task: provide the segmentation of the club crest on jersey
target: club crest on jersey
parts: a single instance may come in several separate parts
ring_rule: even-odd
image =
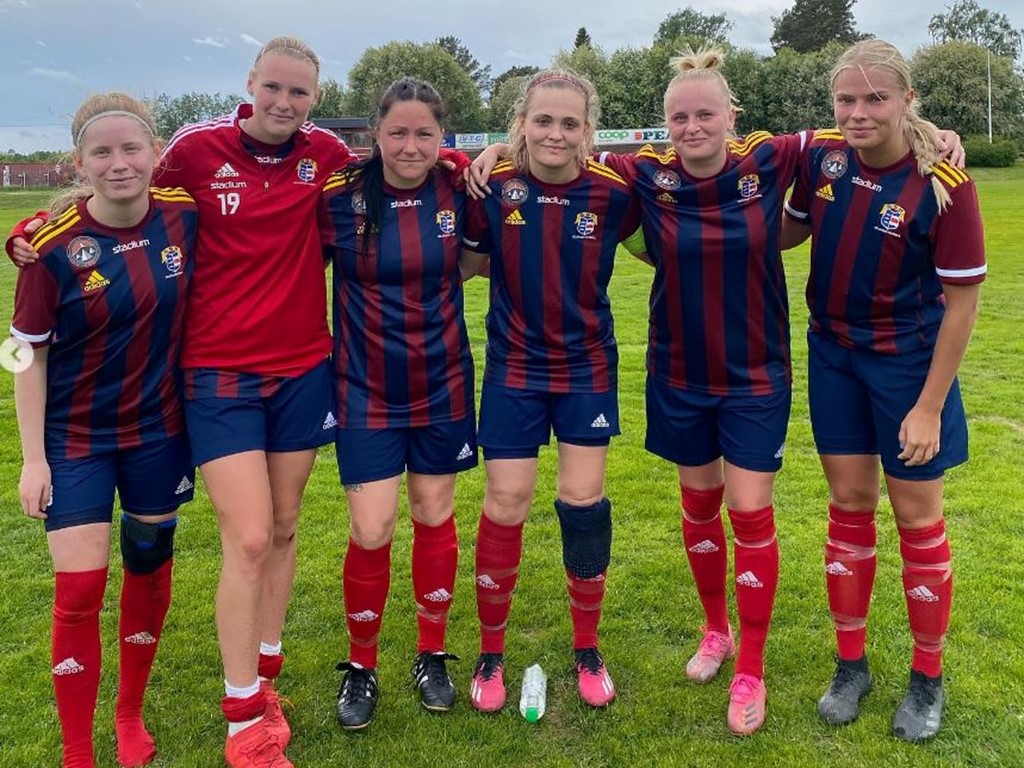
[[[313,159],[307,158],[302,158],[297,165],[297,175],[300,181],[306,183],[312,183],[315,178],[317,170],[317,164]]]
[[[98,262],[101,253],[101,249],[98,243],[94,238],[86,236],[78,236],[73,239],[67,247],[67,256],[72,266],[79,268],[87,268],[94,265]]]
[[[679,176],[675,171],[663,169],[659,169],[654,172],[652,179],[655,185],[663,189],[671,191],[679,189],[681,185],[681,181]]]
[[[895,230],[897,230],[905,220],[906,212],[904,208],[897,204],[893,203],[887,203],[881,207],[879,223],[882,227],[876,228],[888,234],[895,234]]]
[[[436,222],[441,233],[438,237],[447,237],[454,234],[456,226],[456,213],[452,210],[447,209],[439,211],[436,215]]]
[[[161,251],[161,260],[168,272],[167,278],[177,277],[181,275],[183,267],[184,258],[181,249],[177,246],[169,246]]]
[[[592,236],[597,227],[598,219],[596,214],[587,211],[577,214],[575,221],[576,229],[577,233],[583,237],[587,237]]]
[[[352,195],[351,202],[353,212],[357,215],[366,215],[366,205],[365,200],[361,192],[356,192]]]
[[[511,179],[502,184],[501,195],[502,199],[505,204],[512,207],[517,207],[525,200],[528,193],[528,188],[525,182],[519,179]]]
[[[756,174],[747,174],[739,179],[738,186],[739,193],[743,199],[750,199],[758,196],[759,188],[759,176]]]
[[[822,172],[828,177],[832,179],[837,179],[843,176],[847,172],[848,162],[845,152],[838,150],[833,150],[827,154],[822,161],[821,166]]]

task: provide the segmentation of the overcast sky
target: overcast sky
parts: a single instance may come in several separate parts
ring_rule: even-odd
[[[66,149],[71,143],[68,126],[75,107],[90,93],[118,88],[142,96],[189,91],[243,93],[247,71],[260,44],[276,35],[293,34],[303,38],[322,56],[322,76],[346,82],[348,71],[366,48],[394,40],[425,42],[447,34],[456,35],[494,75],[514,65],[547,65],[558,50],[571,47],[577,28],[585,25],[594,43],[608,52],[624,46],[648,46],[661,20],[687,5],[707,13],[725,12],[733,22],[732,43],[770,54],[771,18],[792,5],[792,0],[745,0],[732,4],[711,0],[676,3],[665,0],[508,0],[504,2],[437,0],[430,2],[359,2],[307,0],[0,0],[0,28],[3,32],[0,65],[0,150]],[[928,42],[927,23],[933,14],[943,12],[952,0],[856,0],[854,11],[857,28],[894,43],[907,55]],[[1024,4],[1018,0],[981,0],[982,7],[1007,14],[1015,29],[1024,27]]]

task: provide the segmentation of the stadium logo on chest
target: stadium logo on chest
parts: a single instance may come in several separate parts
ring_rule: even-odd
[[[67,256],[72,266],[78,268],[87,268],[95,265],[98,261],[101,253],[101,249],[98,243],[94,238],[86,236],[78,236],[73,239],[67,247]]]
[[[887,203],[881,207],[879,222],[880,226],[876,226],[875,229],[888,235],[896,237],[901,237],[897,231],[901,226],[905,220],[906,212],[904,208],[897,204],[893,203]]]

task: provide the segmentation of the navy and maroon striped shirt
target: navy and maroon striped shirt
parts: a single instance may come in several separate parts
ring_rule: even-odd
[[[482,202],[472,201],[465,239],[469,248],[490,255],[490,306],[487,318],[487,360],[484,379],[512,388],[559,393],[606,392],[616,386],[618,356],[608,289],[618,243],[633,233],[639,224],[638,206],[625,179],[607,167],[590,159],[576,180],[560,185],[546,184],[504,162],[496,166],[488,182],[493,192]]]
[[[975,185],[968,175],[944,162],[934,166],[933,174],[947,189],[953,203],[940,215],[930,178],[919,174],[912,153],[888,168],[872,168],[863,163],[835,129],[817,133],[800,171],[787,213],[812,227],[811,269],[807,290],[811,329],[845,346],[891,355],[934,346],[945,309],[942,284],[975,284],[985,279],[986,268],[982,222]]]
[[[466,211],[466,191],[455,187],[448,172],[434,170],[422,187],[400,191],[385,184],[379,236],[370,236],[368,252],[364,252],[365,205],[358,176],[349,182],[339,173],[327,181],[320,201],[319,224],[326,256],[333,261],[334,365],[338,399],[338,428],[373,429],[428,426],[461,420],[473,413],[473,365],[464,316],[464,296],[458,263]]]
[[[113,229],[99,224],[89,214],[84,200],[41,228],[31,240],[41,260],[19,272],[11,334],[37,347],[48,346],[45,447],[48,458],[80,458],[108,451],[129,449],[182,432],[183,424],[177,367],[197,228],[197,211],[193,200],[183,189],[150,189],[150,210],[140,224],[128,229]]]
[[[719,174],[702,180],[688,175],[673,148],[660,153],[648,146],[629,156],[608,155],[605,161],[632,182],[641,200],[644,238],[655,267],[650,303],[649,341],[647,362],[649,374],[669,386],[714,395],[765,395],[784,391],[791,386],[790,340],[787,290],[778,239],[785,193],[792,181],[808,135],[804,133],[774,137],[760,131],[728,144],[727,161]]]

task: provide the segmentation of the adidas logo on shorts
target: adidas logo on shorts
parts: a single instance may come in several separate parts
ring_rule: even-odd
[[[214,177],[218,179],[239,177],[240,174],[232,167],[230,163],[226,163],[215,172]]]
[[[827,563],[825,569],[828,574],[835,576],[852,576],[853,572],[851,571],[839,561],[834,561]]]
[[[594,420],[591,425],[592,428],[609,428],[610,425],[603,413],[600,413]]]
[[[924,585],[922,585],[906,591],[906,594],[912,599],[922,602],[932,603],[937,602],[941,599]]]
[[[354,621],[361,622],[369,622],[379,618],[379,615],[368,609],[357,613],[349,613],[348,617]]]
[[[477,585],[485,589],[494,590],[501,588],[488,574],[481,574],[476,578]]]
[[[177,487],[175,491],[175,495],[180,495],[190,490],[194,487],[193,483],[189,480],[187,476],[183,476]]]
[[[73,657],[69,657],[53,667],[52,672],[54,675],[61,676],[77,674],[85,671],[85,667],[78,662]]]
[[[762,588],[763,584],[752,571],[746,571],[735,578],[738,585],[753,588]]]
[[[433,602],[444,602],[452,600],[452,595],[442,587],[427,594],[423,595],[423,599]]]
[[[125,637],[124,642],[135,645],[153,645],[158,641],[149,633],[145,631],[141,631],[132,635]]]
[[[338,422],[332,411],[328,411],[328,412],[324,421],[322,429],[325,430],[332,429],[338,426]]]
[[[456,461],[462,461],[472,457],[473,453],[471,448],[467,442],[462,448],[456,458]]]
[[[785,446],[785,442],[779,446],[779,447],[775,453],[773,458],[779,459],[783,458]]]
[[[719,551],[719,547],[710,540],[706,539],[688,548],[688,551],[699,554],[707,554]]]

